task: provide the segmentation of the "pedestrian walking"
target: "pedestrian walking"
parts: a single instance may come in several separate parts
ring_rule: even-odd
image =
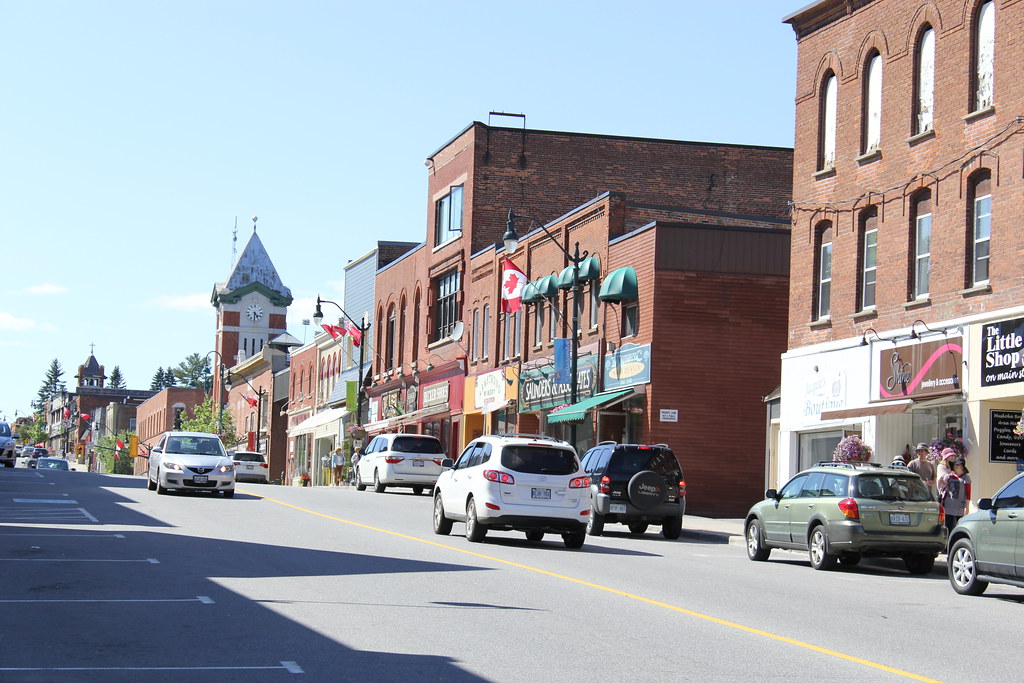
[[[336,448],[332,457],[333,475],[334,485],[337,486],[341,485],[344,480],[345,472],[345,457],[342,448]]]
[[[915,451],[916,458],[907,463],[907,468],[920,476],[926,486],[931,490],[935,483],[936,477],[936,470],[935,465],[926,459],[930,451],[930,446],[926,443],[922,442],[917,444]]]
[[[959,521],[968,511],[971,493],[971,481],[965,459],[957,456],[951,463],[952,470],[946,478],[943,494],[940,501],[945,512],[946,527],[951,531]]]
[[[360,450],[354,449],[351,461],[351,465],[349,473],[349,482],[352,486],[358,484],[357,477],[357,472],[356,467],[360,459]]]

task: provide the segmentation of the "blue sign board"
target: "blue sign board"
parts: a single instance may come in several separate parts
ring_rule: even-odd
[[[649,383],[651,379],[651,344],[644,345],[626,344],[615,351],[604,356],[604,391],[634,386]]]
[[[554,348],[554,371],[553,380],[555,384],[567,385],[571,383],[571,356],[570,339],[566,338],[556,338],[553,340]]]

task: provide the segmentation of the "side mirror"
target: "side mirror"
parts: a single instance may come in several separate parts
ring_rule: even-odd
[[[767,489],[765,492],[765,498],[768,499],[778,500],[779,497],[776,489]]]
[[[151,449],[150,453],[158,453],[162,452],[162,448],[159,447],[159,446],[155,446]]]
[[[993,501],[991,498],[983,498],[978,501],[978,510],[989,510],[994,508]]]
[[[444,458],[441,462],[441,467],[445,469],[451,469],[454,464],[454,460],[450,458]]]

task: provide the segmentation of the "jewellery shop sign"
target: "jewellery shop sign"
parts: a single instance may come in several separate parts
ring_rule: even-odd
[[[571,385],[555,383],[555,367],[551,365],[536,369],[523,369],[520,378],[519,412],[531,412],[563,405],[570,401]],[[577,358],[577,391],[578,401],[594,395],[597,373],[597,358],[593,355]]]
[[[877,358],[879,369],[879,401],[911,398],[922,398],[960,392],[960,372],[962,360],[962,337],[956,337],[943,340],[881,349]]]
[[[1015,382],[1024,381],[1024,318],[1019,318],[986,324],[982,327],[981,363],[981,386],[993,386]]]

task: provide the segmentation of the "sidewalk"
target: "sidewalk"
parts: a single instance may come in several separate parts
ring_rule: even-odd
[[[743,533],[744,519],[718,519],[689,515],[685,515],[683,521],[682,538],[699,542],[728,544],[733,545],[744,545]]]

